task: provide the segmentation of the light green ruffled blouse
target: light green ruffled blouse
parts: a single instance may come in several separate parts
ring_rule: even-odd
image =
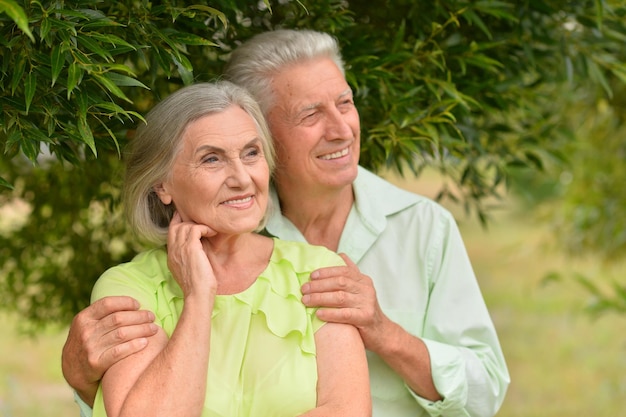
[[[238,294],[217,296],[212,317],[211,351],[209,364],[205,405],[202,416],[249,417],[294,416],[314,408],[316,404],[317,367],[314,334],[323,324],[314,314],[314,309],[306,308],[301,302],[300,286],[309,279],[310,273],[317,268],[344,264],[343,260],[334,253],[324,248],[305,244],[274,239],[274,248],[268,267],[249,288]],[[92,301],[111,295],[128,295],[138,299],[143,309],[154,311],[157,322],[170,337],[182,312],[183,294],[168,269],[166,251],[162,248],[147,251],[138,255],[130,262],[111,268],[100,277],[92,293]],[[99,388],[94,407],[93,417],[106,416],[101,390]]]

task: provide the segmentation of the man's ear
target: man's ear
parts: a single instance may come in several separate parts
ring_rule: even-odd
[[[164,205],[168,205],[172,203],[172,198],[171,194],[167,191],[167,188],[164,183],[159,183],[161,184],[156,184],[153,188],[154,191]]]

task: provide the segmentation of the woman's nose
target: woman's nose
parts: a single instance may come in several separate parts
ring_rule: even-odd
[[[234,158],[229,161],[228,167],[229,173],[226,182],[229,187],[241,187],[246,185],[250,183],[251,179],[250,175],[245,165],[240,158]]]

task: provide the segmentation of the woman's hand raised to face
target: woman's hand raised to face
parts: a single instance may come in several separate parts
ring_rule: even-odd
[[[195,295],[202,296],[208,294],[215,295],[217,288],[217,282],[211,265],[208,258],[203,249],[201,238],[214,236],[216,232],[207,226],[190,222],[184,222],[179,213],[175,212],[169,226],[167,250],[168,256],[168,266],[174,277],[181,287],[185,298]]]

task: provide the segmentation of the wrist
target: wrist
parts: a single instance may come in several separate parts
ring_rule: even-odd
[[[99,382],[88,384],[84,385],[79,388],[73,387],[78,397],[87,405],[91,408],[93,408],[94,403],[97,391],[99,386]]]

